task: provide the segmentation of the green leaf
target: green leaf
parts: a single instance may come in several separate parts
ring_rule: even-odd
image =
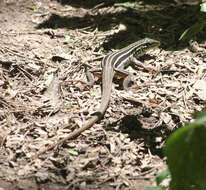
[[[42,52],[39,57],[42,58],[46,57],[45,56],[45,53],[43,52]]]
[[[202,12],[206,12],[206,2],[205,2],[201,4],[200,5],[200,11]]]
[[[68,108],[71,108],[72,106],[71,102],[70,104],[69,102],[67,105]]]
[[[164,181],[164,180],[170,176],[170,173],[168,169],[165,170],[157,175],[156,177],[156,181],[157,185],[161,185],[159,184]]]
[[[58,27],[58,23],[55,23],[54,27],[52,28],[57,29]]]
[[[142,190],[165,190],[165,188],[157,186],[158,187],[147,187]]]
[[[179,40],[184,40],[190,38],[194,35],[201,31],[205,26],[206,24],[206,20],[204,20],[200,22],[193,25],[184,31],[180,37]]]
[[[100,51],[104,51],[104,47],[100,47],[99,51],[100,49]]]
[[[206,145],[205,141],[206,135],[206,128],[204,125],[206,122],[206,115],[204,115],[199,118],[194,122],[190,124],[179,129],[170,136],[166,143],[164,150],[165,154],[168,159],[168,166],[171,173],[171,177],[172,179],[170,183],[170,190],[206,190]]]
[[[68,150],[69,154],[74,155],[72,156],[77,156],[78,154],[78,152],[77,151],[69,150],[69,152]]]
[[[120,134],[120,140],[122,140],[122,142],[125,138],[126,137],[122,134]]]
[[[65,42],[66,42],[70,41],[71,37],[67,35],[65,35]]]
[[[31,10],[35,10],[37,8],[33,5],[25,7],[29,9]]]
[[[8,112],[5,112],[8,117],[11,113],[10,111],[6,111]]]
[[[96,92],[91,92],[91,96],[96,97]]]

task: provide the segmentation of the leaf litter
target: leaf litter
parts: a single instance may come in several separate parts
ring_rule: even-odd
[[[52,150],[47,152],[34,161],[29,162],[29,158],[41,150],[66,136],[78,127],[82,126],[99,106],[101,97],[100,83],[96,83],[92,88],[81,88],[80,80],[86,81],[85,73],[86,69],[85,65],[93,67],[100,64],[101,58],[113,49],[120,49],[112,44],[109,39],[113,37],[119,39],[117,34],[128,29],[110,18],[113,25],[109,30],[89,27],[72,29],[67,29],[56,26],[57,29],[36,29],[37,25],[50,18],[52,10],[61,10],[62,6],[57,2],[52,2],[45,0],[41,3],[34,1],[35,10],[27,10],[28,2],[20,1],[13,13],[11,10],[12,6],[5,1],[3,5],[8,14],[3,11],[2,16],[7,18],[11,22],[3,22],[1,28],[5,27],[4,32],[0,34],[1,41],[0,60],[0,153],[1,170],[0,175],[0,187],[6,190],[8,185],[13,189],[20,188],[27,189],[32,185],[33,189],[40,187],[70,189],[75,187],[91,189],[96,187],[104,189],[108,186],[114,189],[129,189],[154,183],[154,176],[165,167],[164,161],[160,150],[165,140],[172,131],[193,119],[191,114],[195,111],[200,111],[205,105],[205,43],[200,44],[201,50],[195,51],[191,43],[193,52],[187,47],[177,51],[168,50],[163,46],[156,50],[149,51],[149,59],[144,55],[142,59],[144,63],[158,69],[150,72],[139,69],[129,68],[131,73],[135,72],[134,81],[138,88],[132,91],[123,91],[119,81],[115,80],[111,97],[110,105],[103,119],[93,127],[74,140],[66,142]],[[71,12],[59,12],[59,14],[67,15],[69,20],[73,16],[84,17],[87,10],[75,8],[69,5],[65,5]],[[99,9],[99,14],[113,13],[117,14],[127,9],[118,7],[106,8]],[[15,19],[25,21],[12,23],[11,19],[15,13]],[[21,14],[21,4],[25,9],[25,14]],[[110,45],[105,51],[103,44]],[[148,19],[148,27],[153,21]],[[88,12],[92,17],[95,13]],[[28,30],[28,22],[31,26]],[[11,182],[16,180],[16,184]]]

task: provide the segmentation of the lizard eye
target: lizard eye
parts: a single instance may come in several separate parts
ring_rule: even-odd
[[[133,72],[132,74],[133,76],[137,76],[137,72]]]

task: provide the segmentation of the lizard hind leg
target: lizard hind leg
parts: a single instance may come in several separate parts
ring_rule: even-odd
[[[87,81],[78,80],[78,82],[80,82],[83,86],[84,88],[88,87],[91,88],[95,83],[95,77],[96,77],[100,78],[101,76],[101,70],[102,72],[101,68],[94,68],[96,69],[91,69],[86,71],[86,73]]]
[[[137,81],[135,80],[137,77],[137,73],[135,72],[130,73],[130,72],[120,69],[115,69],[116,73],[116,74],[119,78],[123,78],[122,86],[123,84],[123,89],[127,91],[136,87],[137,86],[133,84]]]
[[[123,82],[123,86],[124,90],[126,90],[127,91],[136,87],[135,83],[134,85],[135,81],[133,75],[134,74],[129,74],[128,76],[124,78]]]

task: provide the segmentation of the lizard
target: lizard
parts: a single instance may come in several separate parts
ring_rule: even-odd
[[[128,90],[128,85],[131,79],[131,74],[123,70],[128,66],[128,65],[132,63],[138,66],[140,66],[148,70],[148,67],[144,66],[137,58],[145,54],[147,51],[160,45],[160,42],[149,38],[145,38],[133,43],[128,46],[110,54],[106,55],[103,59],[101,63],[101,67],[98,69],[92,69],[87,72],[88,84],[91,85],[94,83],[93,73],[102,71],[102,94],[101,103],[99,109],[94,113],[89,121],[82,127],[69,134],[69,135],[43,150],[33,156],[33,159],[44,153],[49,150],[50,150],[66,141],[74,138],[78,136],[83,132],[91,127],[98,121],[103,117],[109,104],[112,88],[112,84],[114,76],[116,75],[124,78],[123,85],[124,89]]]

